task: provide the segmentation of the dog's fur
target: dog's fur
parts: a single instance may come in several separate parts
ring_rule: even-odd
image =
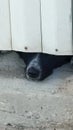
[[[64,64],[65,64],[70,61],[71,57],[72,56],[58,56],[46,54],[40,53],[24,53],[20,52],[19,54],[23,59],[26,65],[25,74],[26,72],[26,77],[29,79],[38,80],[42,80],[49,76],[53,71],[53,69],[54,69],[63,65]]]

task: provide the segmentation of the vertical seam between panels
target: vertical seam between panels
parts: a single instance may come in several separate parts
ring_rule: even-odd
[[[73,53],[73,0],[71,0],[71,16],[72,28],[72,55]]]
[[[40,27],[41,39],[41,52],[43,52],[43,48],[42,35],[42,11],[41,0],[39,0],[40,6]]]
[[[11,42],[10,40],[11,44],[11,50],[13,50],[12,45],[12,35],[11,22],[11,15],[10,4],[10,0],[8,0],[9,12],[9,18],[10,28],[10,32]]]

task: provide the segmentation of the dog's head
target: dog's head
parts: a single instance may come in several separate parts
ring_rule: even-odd
[[[70,61],[71,57],[72,56],[56,56],[47,54],[39,53],[21,53],[21,57],[23,58],[26,65],[25,72],[25,76],[26,74],[27,79],[38,80],[42,80],[47,77],[52,73],[53,69],[58,67]]]

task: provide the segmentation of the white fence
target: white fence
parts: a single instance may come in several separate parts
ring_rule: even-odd
[[[70,0],[0,0],[0,50],[16,50],[26,52],[45,52],[50,54],[61,55],[72,54],[73,47],[72,44],[72,1]]]

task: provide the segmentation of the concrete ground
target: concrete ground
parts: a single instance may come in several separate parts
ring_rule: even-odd
[[[69,64],[67,64],[55,70],[53,74],[49,77],[43,81],[41,82],[27,81],[29,80],[25,79],[24,72],[24,64],[23,62],[15,52],[9,52],[11,53],[1,54],[0,55],[0,130],[73,130],[73,65]]]

